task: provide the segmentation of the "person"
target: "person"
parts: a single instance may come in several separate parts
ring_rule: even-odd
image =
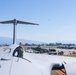
[[[19,57],[23,58],[23,50],[22,43],[20,42],[18,47],[13,51],[13,56]],[[16,53],[17,53],[17,54],[16,55]]]

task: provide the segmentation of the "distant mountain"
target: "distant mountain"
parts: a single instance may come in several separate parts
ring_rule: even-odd
[[[44,42],[40,42],[31,40],[20,39],[17,39],[17,43],[18,45],[20,41],[21,42],[24,44],[26,43],[31,44],[42,44]],[[0,37],[0,44],[12,44],[13,40],[12,38],[6,37]]]

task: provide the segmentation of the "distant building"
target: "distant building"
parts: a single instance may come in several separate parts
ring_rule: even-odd
[[[64,44],[60,45],[56,48],[68,49],[75,49],[76,47],[76,45],[74,44]]]

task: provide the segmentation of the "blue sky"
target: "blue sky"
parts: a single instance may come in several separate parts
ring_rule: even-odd
[[[28,40],[34,40],[44,42],[50,43],[50,42],[67,41],[76,41],[76,0],[1,0],[0,3],[0,21],[8,20],[16,18],[16,19],[26,21],[34,22],[39,24],[39,26],[23,25],[17,25],[17,38],[22,38]],[[13,25],[11,24],[4,25],[0,24],[0,38],[1,36],[4,37],[12,37],[13,33],[12,35],[13,29]]]

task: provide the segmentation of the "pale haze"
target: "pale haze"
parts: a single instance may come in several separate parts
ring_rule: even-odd
[[[0,21],[9,20],[11,20],[15,18],[15,19],[31,22],[38,23],[39,25],[40,26],[26,25],[17,25],[17,38],[25,39],[28,40],[32,40],[37,41],[50,43],[50,42],[67,41],[76,41],[76,0],[1,0],[0,3]],[[0,24],[0,37],[11,37],[12,39],[13,35],[13,25],[11,24]]]

